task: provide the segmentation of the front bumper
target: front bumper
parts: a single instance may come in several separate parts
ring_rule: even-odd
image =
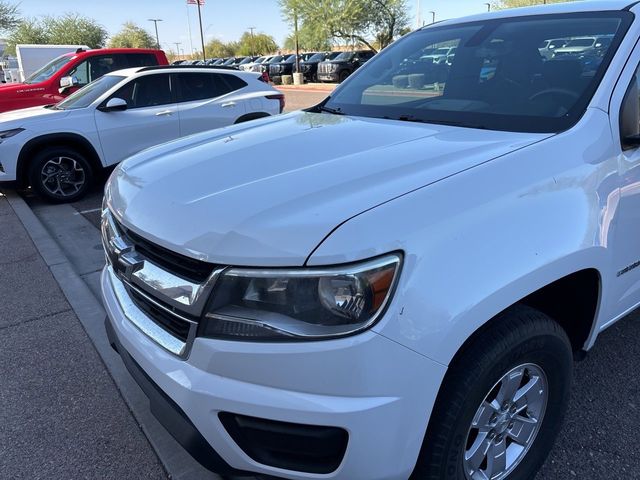
[[[18,142],[12,141],[14,139],[8,139],[5,141],[0,143],[0,183],[14,182],[18,180],[17,175],[18,158],[22,144]]]
[[[317,78],[321,81],[331,82],[335,82],[339,81],[339,76],[338,72],[333,72],[331,73],[318,73]]]
[[[409,476],[414,467],[437,392],[445,373],[444,367],[371,331],[349,338],[320,342],[298,343],[251,343],[196,338],[187,361],[180,359],[157,345],[129,321],[114,288],[114,282],[120,282],[107,266],[102,274],[102,289],[113,340],[125,360],[130,358],[147,379],[161,391],[187,420],[178,429],[178,433],[194,425],[198,435],[188,434],[187,438],[202,437],[221,461],[207,467],[213,470],[251,472],[294,479],[403,479]],[[338,468],[326,475],[277,468],[255,461],[235,442],[220,420],[219,414],[224,412],[295,424],[338,427],[349,433],[346,451]],[[181,443],[186,444],[179,436],[172,432]]]

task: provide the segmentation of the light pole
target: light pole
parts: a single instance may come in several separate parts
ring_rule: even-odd
[[[256,27],[248,27],[248,29],[250,32],[250,42],[251,40],[250,47],[250,55],[253,56],[254,56],[255,52],[254,51],[254,30],[256,30]]]
[[[487,11],[490,12],[491,10],[491,4],[489,3],[485,3],[485,4],[487,7]]]
[[[157,49],[160,49],[160,44],[159,39],[158,28],[157,23],[163,20],[161,19],[148,19],[148,21],[150,21],[154,22],[156,37],[156,41]]]
[[[180,48],[181,42],[174,42],[175,47],[176,45],[177,56],[180,56]]]
[[[435,23],[436,16],[436,12],[435,11],[431,11],[428,13],[431,13],[432,17],[432,24]]]

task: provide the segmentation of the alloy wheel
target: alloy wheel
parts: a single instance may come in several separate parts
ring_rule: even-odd
[[[465,476],[470,480],[503,480],[522,462],[534,442],[543,421],[548,399],[548,384],[545,373],[539,366],[532,364],[524,364],[514,368],[504,375],[491,389],[475,413],[467,435],[463,459]]]
[[[74,195],[83,188],[86,181],[86,173],[84,168],[79,162],[72,158],[64,156],[60,156],[49,160],[43,165],[40,174],[42,187],[52,195],[62,198],[68,197]]]

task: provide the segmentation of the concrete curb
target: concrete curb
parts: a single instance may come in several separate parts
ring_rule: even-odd
[[[123,399],[147,438],[169,478],[183,480],[211,480],[219,478],[199,465],[189,455],[158,422],[150,412],[147,398],[129,374],[118,356],[112,349],[107,339],[104,327],[105,311],[100,300],[96,298],[87,285],[76,272],[71,263],[57,243],[23,199],[13,191],[3,192],[58,284],[104,363]]]

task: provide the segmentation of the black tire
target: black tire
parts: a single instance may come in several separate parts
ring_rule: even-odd
[[[53,203],[66,203],[76,201],[85,195],[93,183],[94,173],[90,163],[82,154],[72,148],[64,147],[50,147],[38,151],[32,159],[29,166],[28,175],[30,185],[37,194]]]
[[[348,70],[344,70],[339,73],[339,83],[343,83],[350,75],[351,71],[350,73]]]
[[[422,480],[463,480],[467,478],[464,469],[464,453],[468,448],[470,452],[474,441],[471,426],[482,402],[496,390],[498,382],[515,367],[530,363],[541,368],[546,377],[548,392],[545,411],[538,432],[532,438],[529,449],[505,478],[509,480],[529,480],[533,478],[549,454],[563,421],[571,387],[573,362],[571,344],[565,332],[557,323],[537,310],[524,306],[516,306],[501,314],[490,327],[483,331],[459,354],[451,365],[439,393],[412,478]],[[505,445],[511,445],[509,434],[505,433],[495,438],[497,442],[501,436]],[[493,429],[487,436],[495,435]]]

